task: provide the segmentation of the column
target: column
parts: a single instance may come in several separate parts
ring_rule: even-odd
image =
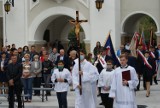
[[[157,32],[155,33],[157,37],[157,45],[160,44],[160,32]]]

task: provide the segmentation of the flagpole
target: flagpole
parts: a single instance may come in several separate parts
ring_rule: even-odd
[[[151,27],[150,35],[150,39],[149,46],[148,47],[152,46],[153,42],[153,28]]]

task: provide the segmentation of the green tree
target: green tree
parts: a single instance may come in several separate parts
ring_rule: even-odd
[[[77,40],[75,32],[75,27],[72,29],[71,29],[68,35],[68,39],[70,40],[68,44],[68,47],[72,46],[70,45],[78,46]],[[83,41],[84,42],[80,43],[80,48],[82,49],[86,52],[85,42]],[[83,28],[81,26],[80,32],[84,32]]]
[[[151,27],[153,31],[153,39],[156,40],[156,35],[154,33],[155,32],[157,31],[157,27],[155,22],[154,21],[150,16],[146,15],[140,19],[138,24],[140,25],[138,25],[140,34],[143,30],[144,31],[144,35],[145,37],[146,43],[148,43],[150,39],[150,35]]]

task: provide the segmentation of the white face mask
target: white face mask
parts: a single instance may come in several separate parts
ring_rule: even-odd
[[[25,61],[29,61],[28,57],[26,60],[25,58]]]
[[[85,56],[84,55],[80,55],[80,59],[82,62],[85,58]]]
[[[38,59],[35,59],[35,61],[38,61]]]

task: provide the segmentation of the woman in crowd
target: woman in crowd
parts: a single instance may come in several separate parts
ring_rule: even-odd
[[[101,43],[98,41],[96,44],[96,46],[93,51],[94,53],[94,54],[95,59],[100,52],[101,48]]]
[[[30,54],[29,47],[28,46],[24,46],[23,49],[23,57],[26,53],[29,54]]]
[[[45,56],[47,53],[47,51],[45,50],[43,50],[41,55],[40,56],[40,61],[43,62],[44,62],[45,58]]]
[[[25,97],[25,102],[31,102],[32,98],[32,86],[33,78],[31,68],[30,55],[29,54],[25,54],[24,56],[25,62],[22,63],[23,65],[22,77],[22,81],[24,88],[24,93],[25,95],[29,94],[29,96]]]
[[[150,52],[149,51],[145,51],[144,57],[145,55],[146,62],[144,62],[143,69],[143,75],[144,81],[146,85],[146,97],[149,97],[150,95],[150,83],[152,79],[152,77],[155,73],[155,67],[153,59],[151,58],[149,54]]]
[[[6,88],[8,85],[7,80],[6,71],[8,63],[9,60],[6,58],[6,53],[4,52],[1,53],[0,66],[0,87],[2,87],[4,85]],[[0,88],[0,94],[2,94],[2,90]],[[8,93],[8,89],[7,91],[6,89],[5,94]]]
[[[39,59],[39,55],[36,55],[32,58],[34,58],[32,64],[31,62],[32,71],[32,75],[34,79],[33,83],[33,87],[38,88],[40,88],[41,84],[42,72],[42,64]],[[35,90],[34,93],[35,96],[39,96],[40,95],[40,91],[39,90]]]

